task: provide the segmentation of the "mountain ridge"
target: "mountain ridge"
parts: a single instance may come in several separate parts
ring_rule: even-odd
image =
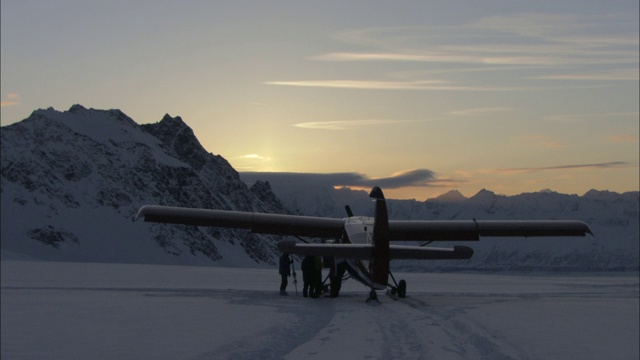
[[[249,187],[239,180],[238,173],[222,158],[206,152],[186,124],[177,118],[166,117],[159,123],[140,126],[118,110],[96,110],[74,105],[68,111],[60,112],[53,109],[37,110],[24,121],[2,128],[2,250],[48,260],[115,262],[140,262],[209,265],[212,261],[231,265],[235,262],[243,264],[275,264],[278,255],[274,240],[270,236],[255,235],[228,229],[206,229],[158,224],[135,223],[131,221],[140,206],[149,203],[176,206],[184,206],[249,211],[284,212],[279,203],[270,204],[256,197]],[[103,233],[113,233],[113,240],[106,238]],[[263,185],[262,193],[269,192]]]

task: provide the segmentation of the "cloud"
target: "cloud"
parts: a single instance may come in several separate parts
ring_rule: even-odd
[[[530,79],[555,80],[565,80],[588,81],[588,80],[595,81],[637,81],[640,77],[638,69],[629,68],[631,69],[616,69],[605,71],[595,71],[587,73],[559,74],[530,77]]]
[[[345,89],[376,90],[421,90],[450,91],[505,91],[522,90],[522,88],[512,87],[469,86],[454,85],[448,82],[439,80],[400,81],[379,81],[357,80],[303,80],[299,81],[277,81],[265,82],[265,84],[272,85],[306,87],[336,88]]]
[[[469,28],[480,30],[508,34],[514,34],[525,37],[532,38],[546,38],[562,34],[570,33],[577,30],[583,30],[588,27],[589,17],[587,16],[564,14],[526,13],[501,15],[484,18],[470,25]]]
[[[392,78],[405,79],[432,77],[436,75],[450,74],[477,73],[523,70],[534,69],[540,68],[536,66],[517,66],[486,67],[488,66],[455,67],[451,68],[439,67],[436,69],[428,68],[430,69],[395,70],[388,73],[387,75]]]
[[[588,15],[578,14],[517,13],[513,14],[487,17],[470,23],[448,26],[402,26],[352,29],[338,33],[335,38],[343,42],[381,50],[363,53],[351,52],[334,52],[312,57],[316,60],[332,61],[435,61],[485,63],[489,58],[520,59],[514,62],[525,62],[555,64],[555,58],[561,54],[573,59],[592,61],[608,59],[615,62],[622,59],[629,64],[637,64],[638,51],[637,18],[630,14],[598,14]]]
[[[454,115],[467,116],[480,116],[493,113],[502,112],[506,112],[514,109],[507,107],[485,107],[481,108],[478,108],[459,110],[450,113]]]
[[[619,135],[612,135],[607,137],[606,139],[611,142],[618,143],[638,143],[639,141],[639,137],[638,135],[628,134],[621,134]]]
[[[378,178],[371,178],[363,174],[350,172],[342,173],[330,173],[326,174],[308,173],[270,172],[242,172],[241,175],[243,181],[251,183],[257,180],[263,180],[280,184],[280,185],[288,183],[295,184],[306,183],[310,186],[333,187],[347,187],[369,189],[375,186],[379,186],[384,189],[394,189],[412,186],[437,186],[439,181],[433,171],[426,169],[413,169],[395,173],[388,177]]]
[[[608,121],[613,119],[611,118],[623,118],[628,117],[637,119],[639,112],[613,112],[611,113],[594,113],[572,114],[552,115],[544,116],[543,120],[547,121],[564,123],[577,122],[595,119],[598,120]]]
[[[364,63],[368,62],[411,63],[438,63],[442,75],[451,69],[453,77],[457,74],[461,64],[477,65],[473,71],[502,71],[504,75],[498,78],[503,82],[509,81],[513,84],[522,84],[523,79],[549,80],[638,81],[638,51],[637,18],[630,14],[571,14],[517,13],[484,18],[474,22],[449,26],[401,26],[351,29],[335,34],[334,38],[343,43],[351,44],[358,49],[318,54],[308,59],[315,61]],[[466,91],[489,91],[522,90],[523,84],[516,88],[497,85],[490,86],[468,84],[474,77],[468,77],[461,83],[455,83],[444,79],[424,81],[415,74],[413,78],[403,82],[385,81],[337,80],[274,81],[267,84],[295,86],[359,89],[399,90]],[[526,87],[530,90],[545,90],[539,87]]]
[[[347,130],[364,127],[373,126],[393,124],[409,122],[411,121],[376,119],[370,120],[356,120],[334,121],[314,122],[310,122],[294,124],[293,126],[302,128],[311,129],[336,130]]]
[[[311,57],[310,59],[320,61],[397,61],[420,62],[433,62],[442,61],[437,54],[425,54],[393,53],[368,53],[346,52],[334,52],[330,53],[322,54]]]
[[[258,154],[250,154],[241,156],[239,157],[243,159],[258,160],[262,160],[267,159],[267,158]]]
[[[514,55],[514,50],[510,46],[509,51],[512,54],[499,55],[495,52],[489,53],[486,47],[482,48],[474,53],[473,46],[458,46],[456,47],[443,47],[441,52],[405,53],[367,53],[349,52],[329,53],[313,56],[311,60],[326,61],[389,61],[412,62],[439,63],[470,64],[501,65],[529,65],[544,66],[567,62],[568,60],[561,61],[556,58],[541,54],[535,56],[522,54],[518,55]],[[486,52],[488,55],[477,55],[482,52]]]
[[[426,169],[414,169],[400,172],[393,174],[389,177],[372,179],[364,178],[354,183],[348,184],[339,184],[337,185],[350,186],[363,186],[368,187],[379,186],[383,188],[393,189],[410,186],[427,186],[436,179],[435,174],[433,171]]]
[[[498,173],[512,174],[525,173],[539,172],[544,171],[567,170],[590,169],[601,169],[620,168],[629,167],[627,162],[616,161],[618,162],[595,163],[591,164],[573,164],[557,166],[543,167],[516,168],[504,169],[495,169],[494,171]]]
[[[443,86],[443,82],[439,81],[371,81],[349,80],[312,80],[308,81],[278,81],[268,82],[265,84],[276,85],[307,87],[321,87],[334,88],[357,89],[372,89],[395,90],[421,90],[436,86]]]
[[[6,95],[6,99],[0,100],[0,107],[11,106],[19,105],[20,103],[20,98],[18,94],[16,93],[10,93]]]

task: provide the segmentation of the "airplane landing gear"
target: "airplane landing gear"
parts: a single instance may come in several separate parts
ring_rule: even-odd
[[[372,303],[380,304],[379,300],[378,299],[377,294],[375,290],[371,289],[369,296],[366,301],[366,303]]]
[[[393,281],[396,286],[391,288],[391,293],[392,295],[396,295],[396,293],[399,298],[405,298],[406,296],[406,286],[407,288],[406,282],[403,278],[398,282],[396,282],[395,278],[391,272],[388,273],[391,277]]]
[[[405,298],[406,296],[406,281],[402,279],[401,279],[398,284],[397,289],[397,293],[399,298]]]

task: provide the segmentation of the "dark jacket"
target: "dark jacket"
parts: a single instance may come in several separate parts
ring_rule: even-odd
[[[290,276],[291,274],[290,270],[290,266],[293,261],[290,258],[288,254],[282,254],[279,259],[279,274],[282,275]]]
[[[306,282],[312,282],[313,280],[313,276],[316,269],[315,264],[314,258],[311,256],[306,256],[302,261],[301,265],[301,269],[303,273],[303,281]]]

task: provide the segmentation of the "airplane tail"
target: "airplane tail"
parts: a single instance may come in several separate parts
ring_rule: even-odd
[[[376,203],[374,223],[373,240],[373,256],[370,265],[371,279],[374,284],[386,287],[388,281],[390,264],[389,227],[388,212],[385,199],[381,189],[376,186],[372,190],[369,196],[376,199]]]

